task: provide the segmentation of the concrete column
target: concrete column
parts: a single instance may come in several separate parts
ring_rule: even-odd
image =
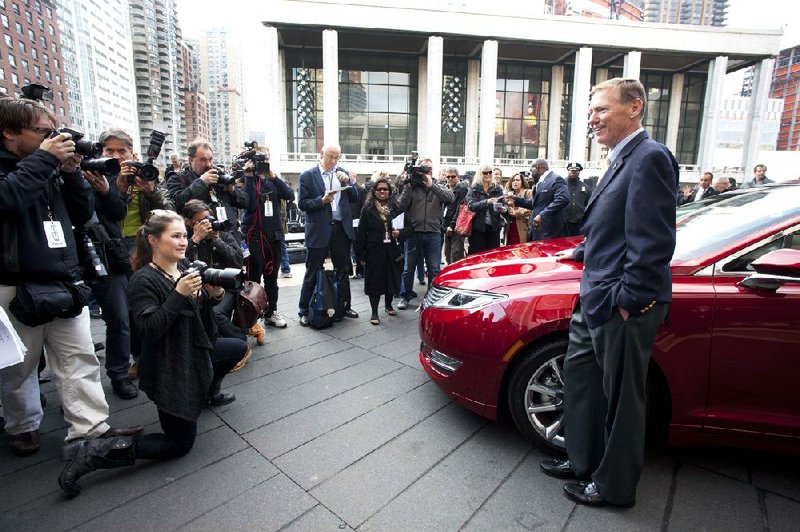
[[[675,73],[672,77],[666,135],[666,145],[673,154],[677,152],[677,145],[681,112],[681,106],[685,75],[681,73]]]
[[[427,95],[426,140],[427,148],[425,152],[432,160],[434,165],[434,172],[437,172],[440,165],[441,143],[442,92],[443,86],[443,37],[431,36],[428,40],[427,71]]]
[[[574,71],[571,116],[571,127],[569,161],[584,161],[587,143],[588,108],[590,99],[592,60],[592,48],[585,47],[578,50],[576,57]]]
[[[746,121],[742,160],[745,176],[749,176],[753,167],[761,161],[758,160],[761,141],[762,123],[767,106],[769,94],[775,62],[775,58],[766,58],[756,65],[754,73],[754,84]]]
[[[603,153],[604,147],[599,144],[594,136],[592,136],[590,144],[590,160],[595,161],[600,161]],[[604,68],[598,68],[595,72],[595,85],[605,82],[609,79],[608,69]]]
[[[285,127],[285,104],[282,97],[285,93],[281,72],[281,61],[277,27],[266,27],[266,47],[264,57],[264,61],[266,84],[264,90],[269,102],[267,109],[267,123],[273,125],[267,129],[265,141],[270,150],[272,166],[279,172],[281,157],[286,151],[286,143],[287,137]]]
[[[547,159],[552,160],[559,159],[560,146],[561,116],[561,111],[563,100],[564,74],[564,67],[560,65],[553,65],[551,68],[550,101],[548,119],[549,117],[547,143]]]
[[[497,40],[487,40],[483,42],[481,62],[480,120],[479,125],[479,164],[494,164],[494,143],[496,108],[496,92],[497,76],[498,44]]]
[[[418,80],[417,122],[417,149],[420,154],[426,154],[428,145],[426,137],[427,129],[427,98],[428,94],[427,71],[427,57],[423,56],[419,57]]]
[[[623,77],[629,79],[639,79],[640,77],[641,51],[631,51],[626,54],[624,58]]]
[[[470,158],[478,158],[479,107],[480,89],[480,61],[476,60],[469,60],[468,65],[466,87],[466,106],[465,129],[465,157]]]
[[[727,56],[719,56],[710,62],[708,80],[704,103],[704,112],[701,123],[700,140],[698,156],[698,164],[702,171],[713,169],[713,157],[716,144],[716,136],[719,119],[719,110],[723,95],[724,78],[726,73],[728,59]]]
[[[338,34],[336,30],[323,30],[323,110],[324,146],[339,145],[339,124],[338,91],[339,70],[338,65]]]

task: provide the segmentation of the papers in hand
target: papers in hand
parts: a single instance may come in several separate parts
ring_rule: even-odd
[[[27,352],[26,348],[13,327],[4,309],[0,306],[0,369],[17,364],[23,361],[24,357]]]
[[[326,190],[326,193],[335,192],[340,192],[353,188],[349,185],[344,185],[346,186],[336,187],[329,190]]]
[[[402,214],[395,217],[392,221],[392,225],[393,229],[402,230],[404,227],[404,214]]]

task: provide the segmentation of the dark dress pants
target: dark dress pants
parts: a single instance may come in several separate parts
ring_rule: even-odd
[[[281,241],[275,240],[269,240],[258,232],[254,230],[248,245],[251,255],[244,261],[247,268],[247,279],[260,284],[262,276],[269,307],[265,312],[265,317],[269,317],[277,310],[278,296],[279,290],[277,280],[280,268],[281,254]]]
[[[92,282],[91,286],[102,310],[102,317],[106,326],[105,366],[107,375],[112,381],[127,378],[131,352],[131,333],[127,294],[128,278],[125,274],[110,273],[103,281]]]
[[[329,252],[337,276],[339,288],[339,295],[343,309],[349,309],[351,302],[349,275],[352,265],[350,261],[350,249],[351,243],[340,222],[333,222],[329,246],[324,248],[307,248],[306,269],[301,290],[298,316],[308,315],[308,306],[316,284],[316,272],[323,268],[324,262]]]
[[[609,321],[594,329],[588,328],[579,303],[572,315],[569,330],[569,344],[564,363],[565,397],[565,437],[568,456],[577,475],[583,477],[591,476],[601,495],[611,504],[626,504],[635,502],[635,490],[643,467],[646,411],[646,383],[648,366],[657,328],[665,320],[668,304],[658,304],[645,314],[624,320],[616,309]]]
[[[471,255],[483,251],[494,249],[500,247],[500,229],[495,230],[492,226],[488,226],[486,231],[473,230],[469,237],[469,254]]]
[[[581,222],[566,222],[566,236],[576,236],[580,235]]]

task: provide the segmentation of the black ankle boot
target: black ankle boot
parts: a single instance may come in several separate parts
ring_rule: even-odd
[[[63,450],[63,460],[66,464],[58,479],[59,485],[69,498],[77,496],[81,489],[77,482],[84,475],[98,469],[108,469],[125,466],[133,465],[135,460],[134,455],[134,439],[130,437],[116,437],[114,438],[101,438],[90,440],[80,440],[66,444]]]
[[[221,406],[229,404],[236,400],[235,394],[228,394],[221,392],[221,384],[222,378],[213,381],[209,391],[209,406]]]

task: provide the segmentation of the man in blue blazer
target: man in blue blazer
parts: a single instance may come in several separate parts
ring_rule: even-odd
[[[350,178],[347,172],[337,164],[341,154],[340,146],[327,146],[322,149],[319,165],[300,174],[299,179],[298,208],[306,214],[305,225],[305,244],[307,249],[306,270],[301,290],[299,305],[300,325],[308,326],[308,305],[316,283],[316,272],[322,268],[326,256],[330,253],[334,268],[337,274],[340,297],[343,305],[345,317],[357,318],[358,314],[350,308],[351,298],[349,280],[351,242],[355,239],[350,203],[358,200],[357,192],[353,187],[343,191],[336,191],[337,188],[350,185]]]
[[[529,226],[529,240],[544,240],[566,236],[566,226],[564,216],[564,209],[570,202],[570,196],[564,178],[550,170],[547,161],[543,159],[536,159],[531,166],[531,175],[537,183],[534,188],[534,194],[532,198],[514,197],[513,205],[531,210]]]
[[[569,330],[569,344],[564,363],[565,399],[565,436],[568,460],[544,460],[540,466],[548,475],[578,480],[564,485],[566,495],[581,504],[630,506],[635,503],[636,486],[643,467],[646,399],[645,395],[648,364],[657,329],[665,319],[672,294],[670,263],[675,246],[675,200],[678,184],[678,164],[666,147],[650,139],[641,124],[646,102],[645,89],[638,80],[615,78],[598,85],[592,91],[589,123],[599,143],[610,148],[608,157],[610,167],[598,184],[587,205],[583,218],[581,232],[586,238],[576,249],[561,253],[560,257],[584,262],[579,301],[573,313]]]

